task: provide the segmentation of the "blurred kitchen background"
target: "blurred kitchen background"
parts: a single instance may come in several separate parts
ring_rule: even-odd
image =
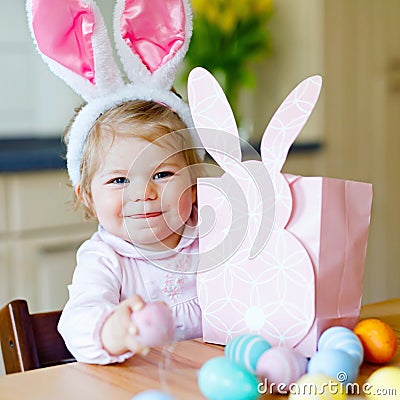
[[[374,200],[364,284],[364,303],[400,296],[400,67],[400,0],[273,0],[266,23],[269,47],[265,54],[248,65],[254,76],[244,80],[235,103],[240,117],[242,137],[257,146],[266,124],[281,101],[299,81],[310,75],[319,74],[323,76],[323,92],[317,107],[288,157],[284,171],[295,174],[323,176],[371,182],[374,186]],[[71,194],[62,156],[63,148],[60,139],[63,130],[80,100],[63,82],[51,74],[34,49],[27,27],[23,0],[0,0],[0,122],[0,306],[15,297],[27,297],[32,311],[61,308],[67,299],[67,289],[75,264],[75,249],[97,228],[95,223],[81,222],[81,216],[73,211],[70,202]],[[99,4],[110,24],[114,0],[98,0]],[[254,78],[253,87],[243,85]],[[181,82],[176,83],[180,91],[185,90]]]

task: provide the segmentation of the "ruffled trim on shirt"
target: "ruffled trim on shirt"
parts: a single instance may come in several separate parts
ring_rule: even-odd
[[[176,322],[176,329],[174,337],[174,341],[180,341],[199,338],[203,337],[202,326],[202,320],[197,316],[201,315],[200,306],[197,297],[196,297],[188,301],[171,306],[171,310]]]

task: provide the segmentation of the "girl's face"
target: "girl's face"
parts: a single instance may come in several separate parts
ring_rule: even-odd
[[[196,200],[196,192],[191,179],[189,168],[182,153],[175,153],[170,146],[161,146],[136,137],[124,136],[116,136],[105,156],[100,169],[95,173],[91,185],[90,201],[99,222],[107,231],[142,248],[158,251],[176,247],[181,237],[185,224],[190,217],[193,204]]]

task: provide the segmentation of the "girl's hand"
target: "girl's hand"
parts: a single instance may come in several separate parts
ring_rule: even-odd
[[[136,336],[138,332],[137,328],[132,321],[131,314],[142,309],[145,303],[140,296],[133,296],[120,303],[114,311],[107,319],[104,324],[101,331],[101,339],[105,350],[112,355],[119,355],[129,351],[136,353],[147,354],[149,349],[139,344],[136,339]]]

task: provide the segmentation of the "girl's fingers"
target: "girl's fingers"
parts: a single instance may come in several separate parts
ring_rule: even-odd
[[[131,323],[129,326],[128,331],[129,334],[133,336],[136,336],[138,334],[138,330],[136,326],[135,325]]]
[[[130,335],[126,340],[126,345],[129,350],[136,354],[140,354],[144,356],[148,354],[149,350],[149,348],[138,343],[135,335]]]
[[[149,348],[138,343],[137,340],[137,336],[139,333],[137,326],[133,323],[131,318],[132,314],[140,310],[144,307],[145,303],[142,297],[136,295],[127,299],[120,303],[121,312],[121,316],[128,324],[126,328],[126,332],[125,345],[128,350],[136,354],[140,354],[144,356],[148,354]]]
[[[129,327],[128,332],[130,336],[127,340],[128,344],[127,342],[129,348],[136,353],[140,353],[142,355],[147,355],[150,349],[146,346],[141,345],[137,342],[136,337],[137,333],[138,335],[138,330],[136,326],[132,323],[131,323]]]
[[[141,296],[137,295],[135,295],[123,301],[121,304],[124,304],[130,308],[132,312],[138,311],[144,307],[145,303]]]
[[[146,346],[144,347],[142,347],[141,354],[142,356],[146,356],[150,351],[150,348]]]
[[[133,297],[133,309],[134,311],[138,311],[144,307],[145,303],[141,296],[136,295],[136,296]]]

